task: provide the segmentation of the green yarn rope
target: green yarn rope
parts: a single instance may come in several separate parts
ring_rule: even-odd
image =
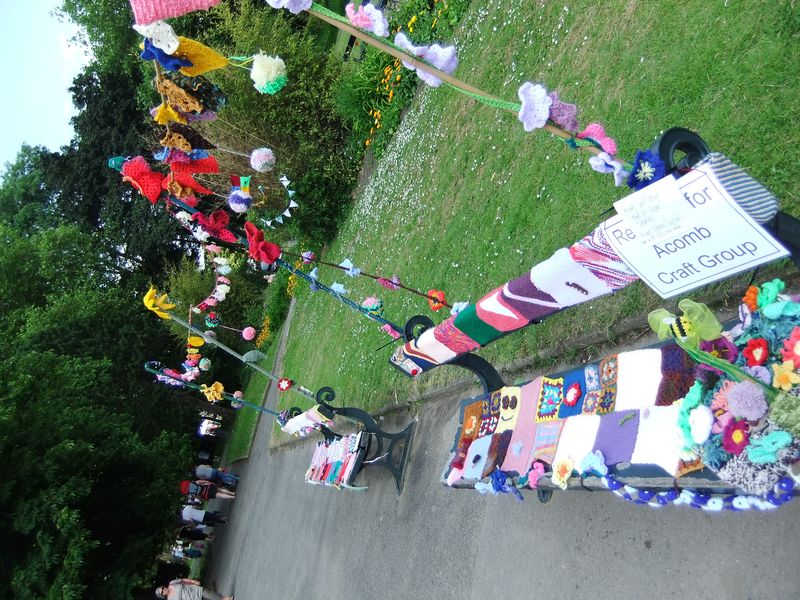
[[[519,112],[523,106],[519,103],[509,102],[494,98],[491,98],[462,89],[448,82],[444,81],[443,84],[457,91],[488,106],[499,109],[512,110],[510,111]]]

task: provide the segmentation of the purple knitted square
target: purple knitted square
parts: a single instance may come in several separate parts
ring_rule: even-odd
[[[624,411],[614,412],[601,416],[593,450],[600,450],[603,454],[607,465],[629,462],[632,456],[637,436],[639,425],[639,410],[626,410]]]

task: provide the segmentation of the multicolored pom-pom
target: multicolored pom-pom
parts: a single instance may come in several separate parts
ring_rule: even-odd
[[[263,53],[259,53],[253,57],[253,64],[251,72],[251,77],[258,92],[269,94],[274,94],[281,90],[287,83],[286,68],[284,61],[279,57],[271,57]]]
[[[250,156],[250,163],[252,168],[257,171],[262,173],[271,171],[274,167],[276,163],[276,158],[274,152],[269,148],[264,147],[253,150]]]
[[[241,214],[246,212],[252,206],[252,197],[241,190],[235,190],[228,196],[228,206],[235,212]]]

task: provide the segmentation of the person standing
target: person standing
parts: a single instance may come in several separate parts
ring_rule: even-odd
[[[198,464],[194,470],[196,479],[200,479],[209,480],[216,483],[221,484],[233,489],[238,484],[239,476],[227,473],[221,470],[215,468],[207,464]]]
[[[211,511],[199,509],[190,505],[185,505],[181,512],[181,517],[183,522],[187,523],[191,521],[206,525],[227,524],[227,518],[217,511]]]

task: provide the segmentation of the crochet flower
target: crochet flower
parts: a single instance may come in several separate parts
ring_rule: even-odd
[[[582,390],[580,385],[577,381],[568,388],[564,396],[563,402],[568,406],[572,407],[576,405],[582,394]]]
[[[722,442],[723,449],[727,452],[733,455],[739,455],[746,447],[749,443],[749,426],[745,420],[731,421],[726,427],[723,433]]]
[[[445,306],[446,300],[444,291],[432,289],[427,292],[429,306],[434,312],[438,311]]]
[[[544,464],[540,461],[534,461],[534,462],[527,474],[527,485],[532,489],[536,489],[538,484],[539,479],[544,476],[545,470]]]
[[[727,393],[732,389],[735,384],[730,380],[725,380],[719,390],[714,393],[714,398],[711,404],[711,409],[714,415],[715,421],[711,431],[716,434],[722,433],[733,417],[729,410]]]
[[[278,389],[282,392],[286,391],[292,387],[294,383],[291,379],[287,378],[280,378],[278,381]]]
[[[607,135],[602,125],[598,123],[591,123],[582,131],[576,135],[577,138],[582,139],[589,139],[595,141],[603,151],[613,156],[617,153],[617,146],[615,140]]]
[[[248,253],[250,257],[260,262],[270,264],[274,263],[276,259],[280,257],[281,251],[279,246],[273,243],[264,240],[264,233],[253,224],[247,221],[244,226],[247,237],[248,245]]]
[[[393,291],[397,291],[401,282],[398,275],[393,275],[390,279],[382,278],[378,278],[378,283],[385,288]]]
[[[345,258],[339,265],[345,272],[348,276],[353,277],[358,277],[361,273],[361,269],[355,266],[349,258]]]
[[[222,383],[216,380],[211,386],[201,385],[201,391],[206,397],[209,402],[213,402],[218,401],[223,399],[224,388]]]
[[[733,416],[751,421],[757,421],[767,412],[767,404],[764,395],[763,389],[758,385],[750,381],[743,381],[733,386],[727,393],[727,398],[729,410]]]
[[[301,253],[302,260],[304,264],[309,264],[314,261],[316,260],[316,256],[314,252],[310,251],[306,251]]]
[[[619,187],[625,183],[630,174],[624,167],[622,163],[614,159],[607,152],[603,152],[589,158],[589,164],[594,171],[605,174],[614,173],[615,186]]]
[[[238,241],[235,235],[227,229],[229,222],[229,216],[224,210],[217,210],[207,217],[202,213],[198,212],[193,214],[191,217],[192,220],[198,222],[206,232],[212,236],[227,242],[236,242]]]
[[[262,52],[260,52],[253,57],[252,69],[250,75],[254,85],[255,89],[261,93],[274,94],[281,90],[287,83],[286,67],[284,61],[278,56],[269,56]]]
[[[552,101],[549,112],[549,117],[551,121],[560,127],[569,131],[575,131],[578,127],[578,122],[576,117],[577,113],[577,106],[573,104],[561,102],[559,96],[558,92],[554,91],[548,94]]]
[[[758,297],[758,307],[763,308],[777,301],[779,295],[785,288],[785,283],[781,280],[776,278],[769,282],[763,283],[760,287]]]
[[[299,13],[309,9],[312,5],[312,0],[266,0],[268,5],[276,9],[284,8],[295,14],[299,14]]]
[[[636,152],[633,168],[626,184],[637,191],[658,180],[665,176],[665,165],[658,155],[648,150],[642,151],[641,150]]]
[[[800,326],[793,328],[789,338],[784,341],[784,346],[781,350],[781,354],[784,361],[792,361],[796,365],[800,364]]]
[[[548,94],[546,88],[540,84],[534,84],[530,82],[526,82],[518,89],[518,95],[522,105],[517,118],[522,122],[524,130],[528,132],[544,127],[549,117],[552,100]]]
[[[580,471],[583,476],[594,475],[602,477],[608,474],[608,470],[603,453],[599,450],[594,450],[596,451],[587,454],[582,460],[580,466]]]
[[[353,3],[348,3],[345,8],[345,14],[352,25],[381,37],[385,37],[388,33],[388,23],[381,11],[371,4],[362,4],[356,9]]]
[[[767,368],[763,366],[749,367],[743,367],[744,372],[761,381],[769,385],[771,384],[772,380],[772,375],[771,371]]]
[[[179,40],[173,28],[163,20],[159,20],[145,25],[134,24],[133,29],[143,36],[149,39],[152,45],[169,55],[173,54],[177,51],[179,44]]]
[[[700,344],[701,350],[710,354],[715,357],[726,361],[730,363],[734,363],[739,353],[738,348],[730,341],[724,337],[720,337],[711,341],[704,340]],[[699,368],[705,370],[721,375],[722,371],[716,368],[700,362]]]
[[[402,335],[394,329],[391,325],[387,323],[380,328],[380,330],[386,333],[391,336],[394,341],[402,337]]]
[[[783,364],[774,363],[772,367],[774,375],[772,385],[777,388],[787,391],[791,390],[792,386],[800,383],[800,375],[794,372],[795,364],[793,360],[783,361]]]
[[[569,479],[573,470],[573,461],[567,458],[556,462],[553,465],[553,471],[551,477],[552,483],[564,490],[567,490]]]
[[[757,286],[752,285],[748,287],[748,288],[743,298],[742,297],[742,302],[747,305],[751,312],[755,312],[758,307],[758,293],[759,291]]]
[[[416,56],[424,60],[431,65],[440,70],[450,74],[454,71],[458,64],[458,60],[454,46],[443,47],[437,44],[429,46],[415,46],[403,33],[399,33],[395,36],[394,43],[409,54]],[[441,85],[442,81],[438,78],[421,69],[417,69],[413,64],[403,61],[403,65],[409,70],[416,71],[419,78],[432,87],[437,87]]]
[[[754,338],[749,340],[745,348],[742,352],[746,360],[747,365],[751,367],[763,365],[769,357],[768,341],[762,338]]]

